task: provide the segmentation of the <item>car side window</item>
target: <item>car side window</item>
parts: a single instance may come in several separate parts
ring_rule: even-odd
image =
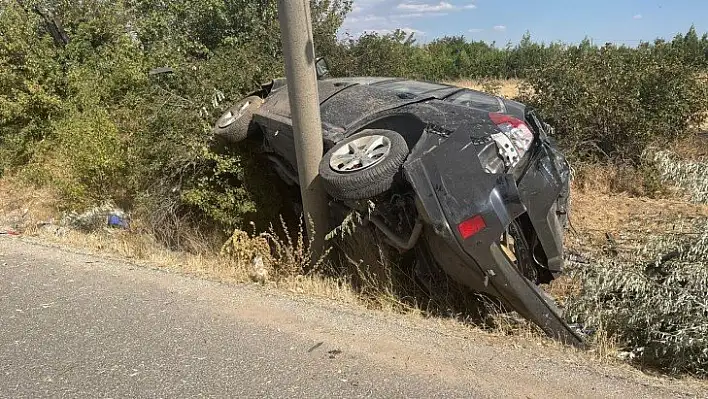
[[[480,109],[491,112],[503,112],[503,109],[499,99],[493,96],[481,92],[470,90],[464,90],[447,98],[446,101],[448,101],[457,104]]]

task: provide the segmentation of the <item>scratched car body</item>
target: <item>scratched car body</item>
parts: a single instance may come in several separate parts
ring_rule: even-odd
[[[565,323],[555,303],[538,286],[559,277],[563,269],[563,242],[569,195],[569,169],[567,161],[549,137],[550,127],[530,108],[520,103],[469,89],[436,83],[387,78],[320,78],[318,82],[324,144],[320,176],[330,196],[332,209],[355,209],[363,200],[377,205],[367,220],[383,233],[389,245],[414,254],[416,272],[421,278],[434,280],[436,273],[451,278],[477,292],[493,296],[539,326],[551,336],[571,344],[582,344],[582,338]],[[215,135],[232,142],[255,138],[282,179],[295,187],[298,183],[293,124],[291,119],[288,89],[284,79],[275,79],[234,106],[221,117],[214,128]]]

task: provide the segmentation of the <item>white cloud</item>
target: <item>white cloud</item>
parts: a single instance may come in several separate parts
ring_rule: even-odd
[[[364,23],[369,22],[379,22],[388,20],[386,18],[382,16],[370,15],[365,15],[367,16],[359,17],[353,17],[349,19],[349,22],[357,23],[362,22]]]
[[[359,14],[365,12],[371,12],[372,9],[377,7],[381,5],[387,1],[385,0],[356,0],[353,2],[351,14]]]
[[[396,29],[368,29],[362,32],[363,33],[375,33],[380,35],[384,35],[394,33]],[[402,31],[409,35],[413,33],[413,34],[421,36],[425,35],[425,32],[413,28],[407,27],[404,28],[400,28],[398,29]]]
[[[633,16],[634,21],[635,20],[639,20],[643,18],[643,15],[641,14],[637,14]]]
[[[474,29],[469,29],[468,32],[471,33],[478,33],[483,31],[485,29],[477,28],[472,28]]]
[[[406,1],[397,5],[396,9],[407,11],[414,13],[437,13],[447,11],[476,9],[477,7],[475,4],[471,3],[462,6],[454,5],[446,1],[441,1],[438,3],[425,3]]]
[[[434,18],[440,18],[450,15],[455,12],[470,11],[476,8],[476,0],[353,0],[353,10],[345,19],[339,33],[340,37],[359,36],[364,32],[391,33],[401,26],[406,33],[414,33],[419,36],[425,35],[425,33],[415,28],[419,20]]]
[[[502,32],[506,31],[507,27],[504,25],[497,25],[493,27],[493,30],[500,32]]]
[[[392,19],[401,18],[405,19],[406,18],[415,18],[430,17],[445,16],[449,14],[447,13],[439,12],[435,12],[433,13],[414,13],[400,14],[394,15],[391,17]]]
[[[386,18],[381,16],[372,15],[368,15],[362,20],[366,22],[377,21],[382,21],[386,20]]]
[[[413,3],[407,2],[399,4],[397,8],[401,10],[410,11],[420,13],[447,11],[455,9],[455,7],[450,2],[442,1],[437,4]]]

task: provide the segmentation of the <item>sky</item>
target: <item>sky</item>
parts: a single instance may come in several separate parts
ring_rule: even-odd
[[[348,15],[340,32],[340,36],[347,34],[358,36],[365,32],[387,33],[398,28],[414,33],[419,42],[427,42],[442,36],[464,36],[471,40],[481,40],[503,46],[510,42],[516,44],[527,30],[534,41],[549,43],[553,42],[576,43],[587,37],[599,44],[610,42],[632,45],[658,38],[671,39],[678,33],[685,33],[693,23],[700,35],[708,32],[708,0],[596,0],[590,1],[566,0],[359,0],[354,0],[352,12]]]

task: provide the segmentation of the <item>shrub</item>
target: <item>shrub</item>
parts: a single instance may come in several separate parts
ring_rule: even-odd
[[[578,47],[572,49],[564,56],[556,58],[537,71],[529,73],[526,101],[536,106],[549,123],[555,126],[559,139],[570,152],[586,159],[639,161],[644,150],[650,143],[674,140],[684,134],[702,118],[708,106],[708,85],[699,78],[699,69],[683,63],[678,57],[656,55],[651,48],[631,49],[609,45],[599,49]]]
[[[211,0],[197,4],[187,1],[123,0],[111,3],[90,0],[85,2],[49,1],[41,4],[54,14],[69,38],[68,43],[52,40],[46,21],[33,12],[33,2],[0,1],[0,134],[0,170],[12,169],[32,176],[35,182],[59,186],[66,199],[64,206],[78,210],[110,200],[138,213],[172,245],[179,241],[179,235],[166,230],[192,228],[226,232],[253,219],[260,221],[274,216],[277,205],[268,176],[247,149],[216,151],[210,141],[210,126],[221,111],[266,80],[283,74],[276,1]],[[315,0],[311,1],[316,45],[324,51],[333,50],[336,32],[352,2],[345,0]],[[174,75],[148,77],[150,68],[172,66]]]
[[[82,112],[73,112],[58,122],[55,127],[56,138],[51,142],[57,146],[53,150],[53,165],[48,168],[54,180],[64,194],[67,201],[67,207],[73,208],[94,205],[110,199],[123,200],[118,193],[129,188],[125,183],[127,163],[124,144],[121,142],[117,126],[109,117],[107,111],[100,109],[89,109]]]
[[[62,98],[64,87],[61,64],[58,59],[58,51],[48,35],[39,36],[35,34],[39,20],[39,16],[25,13],[15,2],[0,2],[0,80],[0,176],[5,169],[12,168],[25,164],[34,156],[35,145],[46,137],[50,131],[50,121],[61,116],[63,111]]]
[[[650,237],[642,250],[637,253],[634,261],[602,259],[594,264],[572,268],[572,273],[582,286],[581,292],[570,300],[568,310],[571,321],[583,321],[587,326],[603,330],[638,362],[642,365],[674,373],[691,373],[708,377],[708,310],[706,300],[708,289],[708,219],[676,220],[672,231]],[[649,152],[645,156],[656,168],[665,183],[677,185],[691,192],[697,200],[703,199],[704,189],[708,184],[703,163],[678,160],[674,154],[667,151]]]
[[[643,251],[649,256],[652,262],[619,263],[609,260],[600,262],[594,266],[576,269],[574,274],[582,284],[582,294],[570,300],[568,311],[573,321],[582,320],[588,327],[601,328],[613,338],[642,365],[676,373],[688,372],[704,376],[708,375],[708,311],[706,307],[706,293],[708,289],[708,270],[706,263],[708,256],[708,220],[695,227],[701,234],[684,236],[671,235],[653,238]]]
[[[651,152],[647,155],[656,165],[659,172],[659,177],[664,181],[679,187],[689,194],[693,201],[701,203],[708,203],[708,171],[708,162],[701,162],[697,160],[686,160],[682,159],[672,152],[664,150]]]

